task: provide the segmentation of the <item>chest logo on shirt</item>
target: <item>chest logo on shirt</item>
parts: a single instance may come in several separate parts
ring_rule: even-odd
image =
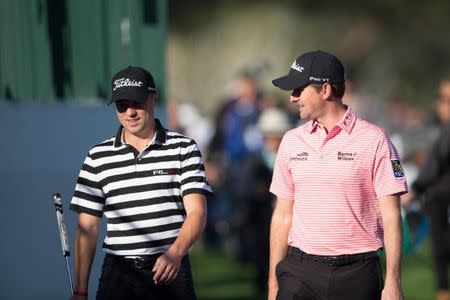
[[[344,152],[338,151],[337,156],[337,160],[349,161],[353,161],[356,157],[357,153],[355,152]]]
[[[289,161],[306,161],[308,158],[309,154],[306,152],[303,152],[296,154],[296,156],[292,157],[289,158]]]
[[[393,168],[394,176],[398,178],[404,177],[404,173],[403,169],[399,160],[391,160],[392,168]]]
[[[156,169],[158,170],[153,170],[152,173],[154,175],[172,175],[176,173],[176,170],[174,169]]]

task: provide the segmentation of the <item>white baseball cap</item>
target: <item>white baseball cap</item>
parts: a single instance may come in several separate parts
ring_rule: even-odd
[[[269,134],[282,135],[291,128],[291,125],[288,118],[287,114],[282,110],[278,108],[269,108],[264,110],[260,116],[258,122],[258,126],[263,134]]]

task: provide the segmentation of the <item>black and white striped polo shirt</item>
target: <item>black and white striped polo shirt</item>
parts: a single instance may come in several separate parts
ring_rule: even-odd
[[[192,193],[197,193],[207,195],[211,193],[211,189],[206,179],[202,156],[196,143],[191,139],[177,133],[164,129],[156,118],[156,138],[141,154],[134,148],[121,142],[122,126],[116,136],[93,147],[89,152],[82,166],[71,203],[70,209],[101,217],[103,213],[107,218],[107,233],[103,245],[104,251],[111,254],[120,255],[146,255],[165,252],[176,239],[186,215],[182,197]]]

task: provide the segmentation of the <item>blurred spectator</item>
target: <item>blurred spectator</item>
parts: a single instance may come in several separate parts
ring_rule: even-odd
[[[252,75],[248,73],[241,73],[235,83],[234,94],[232,98],[227,100],[222,107],[218,111],[215,123],[215,132],[211,141],[208,154],[206,168],[207,173],[210,178],[210,182],[216,191],[214,200],[210,201],[208,210],[209,216],[206,230],[207,236],[207,241],[217,244],[223,242],[219,240],[229,233],[230,227],[230,219],[236,208],[236,198],[234,194],[235,190],[230,186],[234,186],[236,181],[240,180],[240,174],[241,164],[243,160],[248,154],[259,152],[262,146],[262,137],[257,127],[257,123],[260,113],[260,104],[261,94]]]
[[[437,296],[437,300],[450,300],[449,292],[448,269],[450,264],[449,255],[449,226],[450,180],[450,77],[440,83],[439,98],[437,102],[437,115],[440,125],[440,131],[438,139],[433,143],[427,154],[427,157],[419,172],[417,179],[413,182],[413,190],[406,202],[409,202],[411,198],[421,199],[425,210],[429,216],[431,221],[431,233],[434,261],[436,272],[437,287],[438,291]]]
[[[268,93],[264,95],[263,95],[260,100],[259,103],[259,107],[261,112],[267,109],[272,108],[280,108],[282,104],[280,102],[279,98],[273,94]]]
[[[237,162],[249,153],[259,151],[261,144],[261,140],[256,125],[260,112],[259,103],[261,98],[261,94],[257,86],[254,78],[248,73],[242,73],[239,77],[235,85],[235,89],[233,97],[225,102],[223,107],[219,111],[216,120],[217,125],[215,134],[210,147],[210,152],[223,152],[225,156],[224,159],[231,164]]]
[[[414,251],[422,246],[429,234],[429,219],[424,213],[420,203],[416,202],[412,203],[408,203],[411,193],[401,195],[402,209],[402,214],[405,226],[404,229],[404,241],[403,253],[406,255],[410,250]],[[420,166],[423,165],[425,153],[424,149],[420,147],[412,149],[405,153],[404,147],[400,146],[399,154],[403,162],[403,167],[408,184],[408,190],[412,190],[412,184],[416,179],[418,175]],[[391,137],[396,148],[399,142],[405,143],[397,139],[400,135],[395,135]],[[403,140],[408,140],[409,136]]]
[[[282,110],[278,108],[267,108],[261,115],[258,121],[258,127],[264,138],[264,143],[261,152],[257,154],[250,154],[241,162],[240,167],[239,180],[234,181],[235,185],[231,187],[235,192],[237,207],[232,224],[239,235],[239,257],[241,260],[251,262],[254,266],[256,270],[256,285],[258,289],[259,295],[258,299],[263,299],[263,295],[267,295],[267,286],[269,254],[269,237],[270,221],[273,209],[273,195],[269,191],[277,151],[283,136],[286,131],[291,128],[287,114]]]
[[[424,154],[427,147],[427,140],[431,141],[429,138],[429,127],[424,125],[426,122],[426,116],[424,112],[410,103],[410,101],[394,94],[388,101],[389,105],[385,107],[387,119],[384,120],[392,142],[394,144],[401,159],[409,190],[412,190],[412,184],[418,176],[419,168],[423,164]],[[411,250],[417,250],[423,243],[429,234],[429,221],[423,212],[422,208],[417,202],[415,205],[402,205],[402,217],[404,224],[403,255],[407,256]],[[411,196],[407,193],[400,196],[402,204]]]
[[[181,126],[178,119],[178,101],[172,98],[167,101],[166,107],[167,121],[168,128],[177,132],[184,133],[184,128],[181,128]]]
[[[166,109],[169,129],[177,131],[190,137],[196,141],[203,154],[206,153],[207,148],[211,140],[214,130],[213,122],[208,118],[200,114],[198,108],[191,104],[187,103],[180,103],[173,99],[172,99],[167,102]]]

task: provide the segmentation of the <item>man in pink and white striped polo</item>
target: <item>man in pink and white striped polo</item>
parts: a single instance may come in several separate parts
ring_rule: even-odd
[[[270,191],[278,197],[271,224],[270,247],[269,300],[306,299],[336,299],[355,300],[403,299],[400,282],[400,271],[402,236],[402,225],[400,211],[399,196],[407,191],[405,176],[396,150],[384,130],[359,118],[341,101],[345,91],[344,66],[334,55],[321,51],[304,53],[292,65],[288,75],[273,80],[274,85],[284,90],[292,91],[289,102],[298,105],[300,117],[309,121],[285,134],[278,152]],[[384,247],[386,254],[386,279],[383,285],[378,251]]]

